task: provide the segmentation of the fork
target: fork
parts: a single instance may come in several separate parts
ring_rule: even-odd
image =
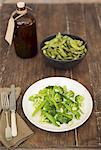
[[[8,116],[9,104],[8,93],[6,92],[2,92],[1,95],[1,104],[2,108],[5,113],[6,118],[6,122],[5,135],[6,140],[8,141],[12,139],[11,128],[9,125]]]

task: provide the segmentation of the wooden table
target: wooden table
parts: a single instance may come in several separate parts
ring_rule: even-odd
[[[26,148],[39,149],[49,149],[47,148],[63,149],[67,148],[70,149],[74,148],[81,149],[85,148],[94,149],[101,149],[101,5],[93,4],[86,5],[80,4],[74,4],[48,5],[44,4],[36,5],[30,5],[37,20],[37,26],[38,44],[40,45],[41,40],[48,35],[60,32],[65,33],[70,33],[81,36],[83,38],[87,41],[89,51],[85,59],[78,65],[74,68],[70,70],[60,70],[52,68],[46,65],[43,60],[39,52],[35,58],[29,59],[21,59],[16,56],[13,46],[9,51],[7,47],[7,43],[4,40],[4,36],[6,29],[7,21],[10,16],[11,12],[15,9],[15,5],[11,4],[4,4],[0,10],[0,86],[9,86],[13,83],[22,88],[22,96],[25,91],[30,85],[39,80],[46,77],[55,76],[62,76],[72,78],[77,80],[87,87],[90,92],[92,93],[94,105],[93,113],[92,114],[85,124],[78,128],[69,132],[59,133],[52,133],[41,130],[31,124],[25,117],[23,113],[20,99],[17,103],[17,110],[18,112],[34,132],[34,135],[29,139],[20,145],[19,144],[19,149],[21,148],[28,149]],[[0,144],[0,149],[2,149],[4,145]]]

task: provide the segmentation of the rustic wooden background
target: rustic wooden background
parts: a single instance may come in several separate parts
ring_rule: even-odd
[[[88,0],[90,1],[86,0],[23,0],[24,2],[29,3],[101,3],[101,0]],[[21,0],[0,0],[0,2],[5,3],[15,3]]]
[[[5,30],[6,32],[7,21],[10,16],[11,12],[15,9],[15,5],[11,4],[4,4],[0,9],[0,86],[8,86],[13,83],[22,88],[22,96],[25,91],[30,85],[36,81],[45,77],[54,76],[63,76],[72,78],[77,80],[86,86],[92,94],[94,102],[94,107],[92,115],[89,119],[84,125],[79,128],[69,132],[61,133],[57,133],[51,134],[53,133],[46,132],[33,126],[25,117],[22,111],[21,100],[18,101],[17,106],[17,111],[31,128],[35,133],[32,138],[29,139],[20,145],[18,149],[20,150],[29,148],[36,149],[67,149],[65,148],[71,149],[75,149],[73,148],[80,149],[101,149],[101,4],[74,4],[50,5],[46,4],[38,5],[28,5],[33,8],[33,13],[37,19],[37,23],[38,45],[40,45],[41,40],[47,35],[59,32],[66,33],[70,33],[78,35],[85,39],[87,41],[89,50],[88,54],[84,60],[77,66],[71,70],[60,70],[48,67],[44,63],[40,53],[36,57],[32,59],[26,59],[26,60],[18,58],[16,55],[13,47],[8,51],[7,44],[4,40]],[[1,143],[0,145],[0,150],[4,149]]]

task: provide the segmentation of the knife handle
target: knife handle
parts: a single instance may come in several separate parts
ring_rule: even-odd
[[[11,114],[11,123],[12,135],[13,137],[17,136],[17,129],[16,120],[16,116],[15,111],[12,111]]]

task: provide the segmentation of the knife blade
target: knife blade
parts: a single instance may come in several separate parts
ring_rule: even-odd
[[[10,92],[11,90],[10,97],[10,104],[11,118],[11,125],[12,135],[13,137],[17,136],[17,131],[16,118],[16,112],[15,114],[16,108],[16,100],[15,89],[15,85],[11,85]]]
[[[16,103],[15,90],[15,85],[11,85],[11,87],[10,92],[11,90],[10,97],[10,110],[13,111],[14,110],[15,112],[16,108]]]

